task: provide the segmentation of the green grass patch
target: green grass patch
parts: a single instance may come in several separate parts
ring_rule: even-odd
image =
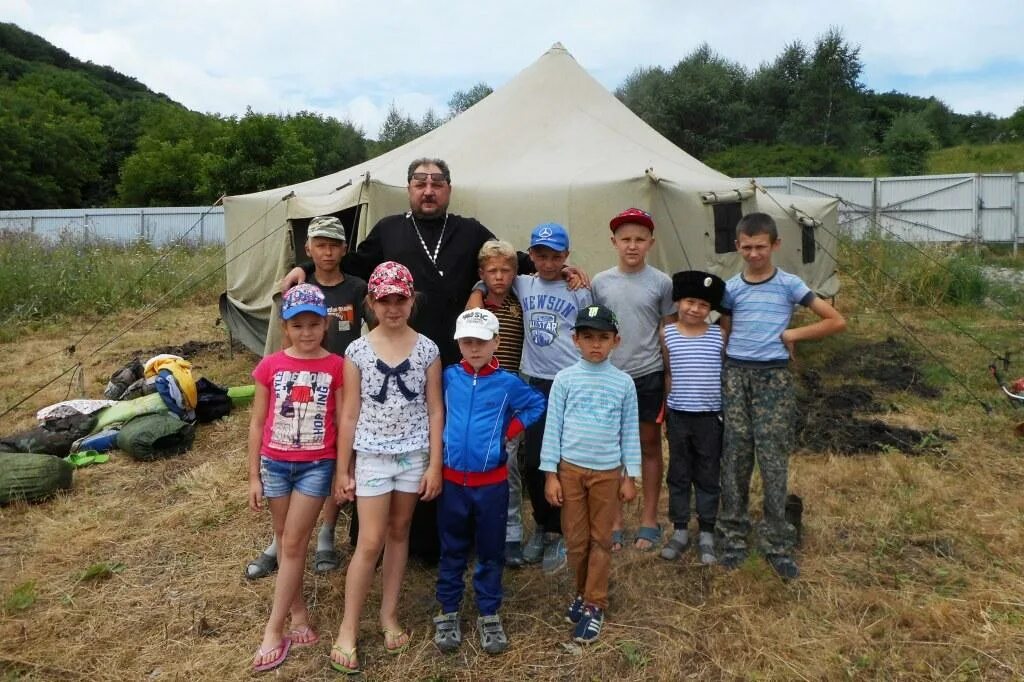
[[[935,306],[943,303],[964,306],[981,304],[989,293],[990,285],[983,270],[984,261],[981,256],[960,245],[940,244],[911,244],[874,231],[861,239],[847,239],[840,245],[839,260],[845,272],[874,305],[891,307],[920,306]]]
[[[1010,172],[1024,171],[1024,143],[998,143],[985,145],[962,145],[940,149],[930,153],[927,162],[927,172],[933,174]]]
[[[118,562],[98,562],[91,565],[80,573],[78,577],[79,581],[95,581],[106,580],[110,578],[124,570],[126,566],[122,563]]]
[[[75,318],[85,315],[100,315],[151,304],[179,305],[184,301],[213,301],[224,289],[223,248],[181,246],[156,249],[142,242],[126,246],[79,239],[63,239],[48,241],[29,233],[0,231],[0,268],[4,281],[0,291],[0,310],[4,311],[0,328],[0,340],[11,340],[22,325],[44,321]]]
[[[4,602],[4,613],[13,613],[26,610],[36,602],[35,581],[28,581],[15,586]]]

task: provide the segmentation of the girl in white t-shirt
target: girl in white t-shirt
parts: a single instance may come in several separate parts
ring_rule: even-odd
[[[380,623],[386,652],[397,655],[408,647],[410,635],[398,623],[397,605],[408,554],[409,532],[416,501],[434,499],[441,490],[443,411],[441,367],[437,345],[408,325],[414,301],[413,278],[407,267],[390,260],[376,267],[368,282],[368,300],[379,325],[368,334],[352,342],[346,351],[339,443],[339,455],[334,487],[337,500],[356,500],[360,526],[357,545],[347,570],[343,621],[331,653],[331,666],[344,674],[358,672],[357,636],[360,617],[382,549],[383,553]]]

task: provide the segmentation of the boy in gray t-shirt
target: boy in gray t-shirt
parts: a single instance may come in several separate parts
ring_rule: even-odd
[[[634,547],[644,551],[652,551],[660,545],[662,534],[657,514],[663,471],[660,420],[664,397],[664,366],[658,338],[663,321],[676,319],[676,311],[672,298],[672,281],[668,275],[646,263],[646,255],[654,243],[654,224],[650,213],[631,207],[610,220],[611,241],[618,254],[618,265],[595,275],[591,285],[594,301],[612,309],[620,323],[621,343],[611,354],[611,363],[634,379],[638,397],[642,462],[641,466],[643,497],[641,517]],[[621,549],[623,542],[623,523],[621,509],[613,527],[613,551]]]

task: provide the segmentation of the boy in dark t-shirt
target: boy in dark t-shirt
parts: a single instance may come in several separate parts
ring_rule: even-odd
[[[341,260],[347,251],[347,241],[343,225],[335,216],[313,217],[308,226],[305,252],[312,260],[315,268],[308,281],[322,289],[326,305],[328,328],[323,346],[330,352],[342,356],[350,343],[360,336],[364,318],[363,306],[367,291],[367,283],[358,277],[344,274],[340,267]],[[335,529],[339,508],[333,497],[327,497],[323,509],[323,521],[317,537],[317,547],[314,557],[314,572],[325,573],[339,568],[340,558],[335,547]],[[247,565],[245,575],[250,579],[265,577],[277,569],[277,547],[276,539],[259,556]]]

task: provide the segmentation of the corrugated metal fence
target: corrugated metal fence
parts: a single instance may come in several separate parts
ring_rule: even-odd
[[[856,238],[876,227],[908,241],[921,242],[931,241],[1017,244],[1024,242],[1024,173],[994,173],[873,178],[766,177],[756,179],[766,189],[795,195],[840,197],[839,217],[841,226]],[[66,235],[128,243],[142,239],[159,246],[181,239],[192,244],[224,243],[223,206],[201,207],[16,211],[0,211],[0,230],[25,230],[50,238]]]
[[[70,209],[15,211],[0,211],[0,230],[28,231],[49,239],[70,238],[95,239],[125,244],[142,240],[158,246],[179,242],[195,245],[224,243],[224,211],[222,206],[212,207],[178,207],[99,209]]]
[[[893,234],[907,241],[920,242],[934,241],[939,242],[962,241],[978,243],[1024,243],[1024,173],[994,173],[874,178],[820,178],[776,177],[756,178],[766,189],[804,196],[830,196],[840,198],[839,219],[842,226],[854,236],[861,236],[874,227]]]

